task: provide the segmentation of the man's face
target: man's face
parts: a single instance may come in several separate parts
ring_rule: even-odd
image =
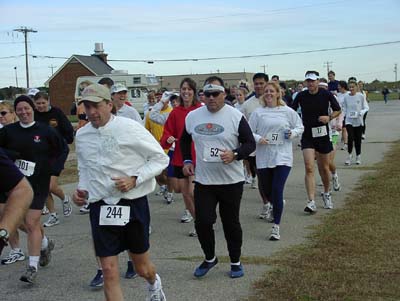
[[[127,91],[119,91],[121,92],[113,93],[112,95],[112,99],[115,105],[119,107],[123,106],[123,105],[127,99]]]
[[[303,84],[298,84],[297,89],[298,92],[301,92],[302,91],[304,87],[303,88]]]
[[[82,102],[84,103],[85,112],[89,121],[95,129],[103,126],[110,120],[111,116],[111,112],[113,105],[111,102],[107,103],[104,100],[98,103],[87,101]]]
[[[37,111],[40,112],[45,112],[49,111],[49,104],[48,100],[42,97],[36,100],[34,100],[34,103]]]
[[[253,81],[254,89],[256,96],[256,97],[260,97],[263,93],[265,89],[265,87],[267,83],[265,79],[263,78],[258,78]]]
[[[207,108],[210,112],[214,113],[220,110],[224,105],[225,96],[226,96],[224,92],[216,91],[212,91],[214,92],[204,92],[205,96],[205,103],[207,107]],[[218,85],[222,85],[217,81],[213,81],[208,83],[209,84]]]
[[[313,94],[317,92],[318,90],[319,80],[315,80],[307,79],[306,81],[307,87],[310,93]]]
[[[335,79],[335,75],[334,75],[331,73],[329,73],[328,76],[329,81],[334,81]]]

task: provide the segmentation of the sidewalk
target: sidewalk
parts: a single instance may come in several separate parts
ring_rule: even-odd
[[[180,301],[193,300],[240,300],[252,293],[251,284],[260,277],[270,267],[263,265],[244,264],[245,276],[239,279],[230,279],[227,275],[229,263],[221,262],[202,279],[194,279],[193,274],[194,268],[201,262],[202,254],[197,238],[191,238],[187,235],[194,224],[181,224],[179,220],[183,210],[183,202],[180,195],[172,205],[166,205],[161,198],[153,194],[149,198],[152,216],[151,254],[162,280],[167,299]],[[67,218],[60,216],[61,223],[54,227],[45,229],[48,236],[56,240],[52,263],[46,268],[39,269],[38,284],[32,287],[18,280],[26,265],[26,261],[7,266],[0,266],[0,300],[104,300],[102,290],[93,291],[87,286],[97,269],[93,253],[89,226],[88,215],[81,215],[75,206],[73,214]],[[262,204],[256,191],[246,184],[242,202],[241,219],[243,231],[243,256],[248,258],[260,256],[269,256],[286,248],[303,242],[310,233],[309,227],[319,222],[319,217],[330,212],[322,208],[322,199],[317,197],[318,214],[312,216],[305,214],[303,210],[306,203],[306,194],[304,186],[304,166],[301,151],[296,145],[294,166],[289,177],[285,193],[286,204],[281,226],[281,240],[277,242],[267,240],[272,225],[257,217]],[[348,192],[352,190],[361,176],[367,172],[365,168],[381,160],[392,142],[400,138],[398,127],[400,112],[400,101],[392,101],[386,105],[382,102],[371,102],[367,120],[367,139],[363,142],[362,163],[360,170],[355,166],[345,167],[344,162],[347,152],[338,150],[336,159],[342,190],[333,194],[334,208],[340,208]],[[126,300],[145,300],[145,280],[138,278],[130,280],[122,278],[126,267],[126,255],[122,254],[120,258],[121,280]],[[217,222],[216,226],[217,256],[226,256],[227,252],[221,224]],[[64,185],[65,190],[71,193],[77,184]],[[21,235],[22,247],[26,250],[25,235]],[[62,214],[61,202],[57,202],[58,211]],[[4,249],[3,256],[8,253],[8,249]],[[187,258],[195,260],[178,260]]]

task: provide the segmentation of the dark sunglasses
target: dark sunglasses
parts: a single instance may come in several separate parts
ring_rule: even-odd
[[[204,92],[204,95],[207,97],[213,96],[214,98],[219,96],[221,93],[220,91],[216,91],[214,92]]]
[[[10,112],[4,111],[2,111],[0,112],[1,116],[4,116]]]

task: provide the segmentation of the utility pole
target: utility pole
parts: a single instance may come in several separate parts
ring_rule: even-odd
[[[266,74],[266,69],[267,65],[263,64],[265,65],[259,66],[263,68],[263,73]]]
[[[52,65],[51,66],[47,67],[51,69],[51,74],[53,75],[54,74],[53,70],[55,70],[53,69],[57,67]]]
[[[324,68],[326,65],[327,71],[327,75],[331,69],[330,69],[332,66],[333,62],[332,62],[326,61],[328,62],[324,62]]]
[[[395,80],[396,83],[397,81],[397,63],[395,63],[394,66]]]
[[[17,89],[18,87],[18,82],[17,71],[17,67],[15,66],[14,68],[15,72],[16,84]]]
[[[27,39],[28,33],[33,32],[31,33],[36,33],[37,31],[30,28],[29,30],[27,27],[20,27],[22,28],[12,30],[15,31],[20,32],[24,34],[25,46],[25,52],[26,68],[26,72],[27,88],[29,88],[29,71],[28,60],[28,56]]]

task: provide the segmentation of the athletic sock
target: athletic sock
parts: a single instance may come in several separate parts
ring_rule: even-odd
[[[37,271],[38,269],[38,265],[40,256],[29,256],[29,266],[32,266],[36,268]]]
[[[46,235],[44,235],[41,242],[41,250],[45,250],[48,246],[48,239]]]

